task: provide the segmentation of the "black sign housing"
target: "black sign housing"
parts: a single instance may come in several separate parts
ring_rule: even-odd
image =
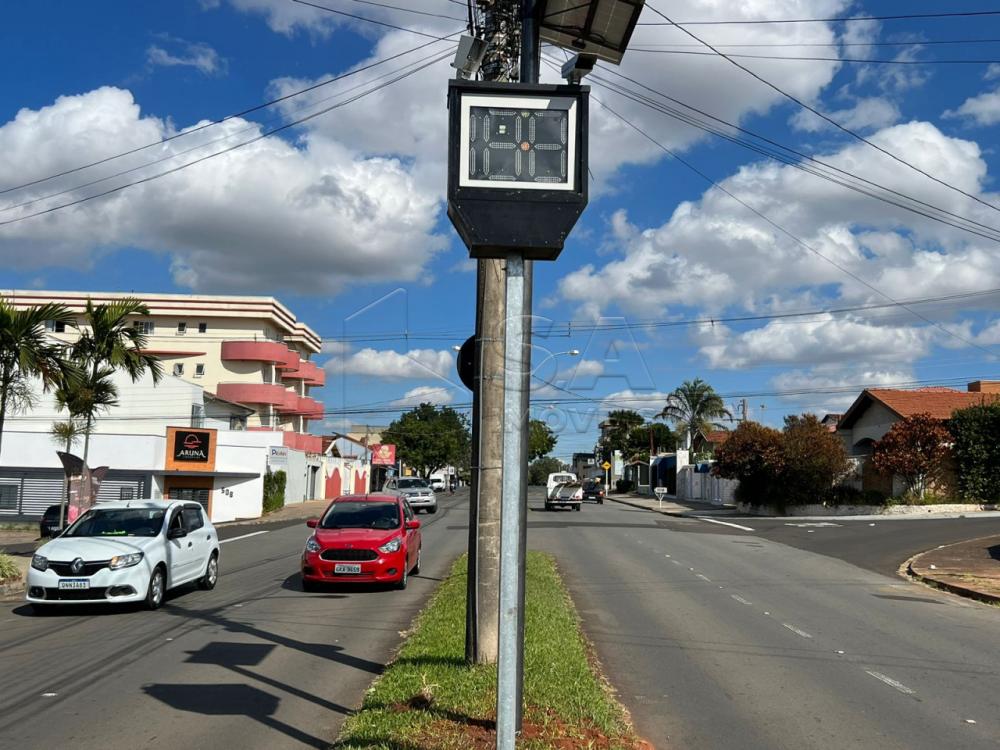
[[[208,463],[211,433],[198,431],[185,431],[177,430],[174,435],[173,457],[174,461],[182,462]]]
[[[531,260],[555,260],[588,202],[587,133],[589,87],[452,80],[449,85],[449,153],[448,216],[474,258],[503,258],[516,251]]]

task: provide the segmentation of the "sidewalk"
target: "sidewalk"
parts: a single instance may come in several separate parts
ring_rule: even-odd
[[[661,501],[654,497],[626,494],[609,494],[606,499],[633,507],[656,512],[672,516],[686,516],[696,512],[700,514],[711,513],[717,515],[727,515],[735,512],[734,507],[694,501],[681,501],[671,498],[665,498]]]
[[[926,583],[932,584],[961,595],[992,603],[1000,603],[1000,536],[991,536],[941,547],[918,555],[909,562],[908,569],[911,574]]]
[[[288,505],[278,510],[257,518],[217,523],[216,527],[223,528],[246,525],[255,525],[279,523],[286,521],[293,521],[320,516],[331,500],[312,500]]]

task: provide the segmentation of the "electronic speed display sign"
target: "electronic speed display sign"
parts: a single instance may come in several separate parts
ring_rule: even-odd
[[[452,81],[449,90],[449,216],[474,258],[505,257],[512,252],[521,252],[527,259],[554,260],[587,203],[587,105],[589,89],[578,86],[558,86]]]

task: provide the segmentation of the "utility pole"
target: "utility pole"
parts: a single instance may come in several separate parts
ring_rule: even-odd
[[[500,538],[503,462],[504,354],[506,311],[505,296],[507,273],[505,259],[478,259],[477,266],[477,308],[476,331],[478,349],[475,390],[473,396],[473,449],[472,486],[470,490],[470,553],[468,575],[466,638],[466,657],[470,662],[491,664],[497,661],[499,635]],[[488,46],[481,70],[485,80],[513,81],[519,53],[520,31],[517,0],[476,0],[483,15],[483,34]]]

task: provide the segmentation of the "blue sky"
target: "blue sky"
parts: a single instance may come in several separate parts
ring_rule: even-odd
[[[863,384],[950,383],[1000,376],[1000,294],[968,295],[1000,288],[999,241],[936,223],[753,153],[630,101],[594,82],[591,129],[592,202],[558,262],[536,264],[535,308],[538,375],[566,390],[536,381],[539,414],[560,431],[559,455],[592,447],[600,415],[614,406],[655,409],[680,382],[701,376],[732,402],[750,392],[750,416],[777,424],[787,412],[841,410]],[[437,43],[303,96],[58,180],[0,194],[0,208],[42,199],[0,214],[3,222],[210,154],[363,91],[349,89],[438,55],[442,60],[380,91],[270,138],[150,183],[0,228],[0,287],[273,294],[328,339],[330,382],[322,396],[330,410],[351,409],[350,421],[384,425],[402,405],[424,398],[462,406],[470,397],[454,376],[452,348],[473,332],[475,275],[444,213],[445,92],[450,44]],[[168,3],[34,1],[5,8],[0,34],[0,190],[159,140],[431,41],[425,37],[348,19],[283,0],[180,0]],[[677,53],[703,50],[676,28],[642,25],[619,72],[638,83],[948,213],[982,234],[999,236],[996,136],[1000,118],[1000,65],[934,63],[939,60],[1000,60],[1000,43],[914,44],[1000,38],[1000,16],[865,22],[691,26],[691,32],[735,54],[895,60],[895,65],[739,58],[746,67],[948,185],[938,183],[824,123],[721,58]],[[835,17],[957,10],[948,4],[787,0],[783,2],[651,0],[680,21]],[[399,2],[427,16],[345,0],[327,0],[330,7],[441,37],[460,29],[464,8],[448,0]],[[771,225],[667,155],[602,106],[603,102],[775,223]],[[790,318],[766,316],[887,305]],[[45,196],[104,178],[103,182],[50,199]],[[888,302],[940,298],[947,301],[896,306]],[[606,69],[602,79],[640,90]],[[958,10],[991,9],[971,0]],[[642,23],[661,21],[647,8]],[[547,409],[545,401],[574,399]]]

